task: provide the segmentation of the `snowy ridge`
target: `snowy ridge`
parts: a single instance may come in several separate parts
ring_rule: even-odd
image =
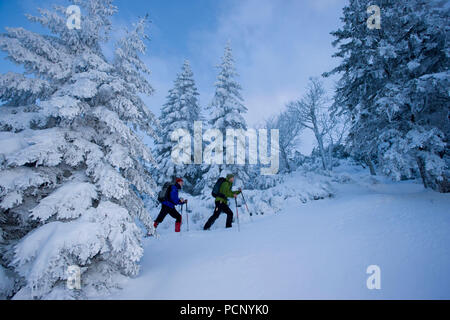
[[[287,199],[278,214],[254,217],[252,222],[245,219],[241,226],[241,232],[237,232],[236,223],[233,229],[224,230],[225,220],[218,219],[212,231],[207,232],[192,228],[187,233],[184,224],[182,235],[173,233],[173,220],[166,223],[171,226],[169,230],[161,230],[161,239],[156,242],[152,239],[145,242],[145,252],[141,264],[141,272],[138,277],[127,281],[123,290],[109,298],[116,299],[339,299],[448,299],[450,295],[450,247],[444,244],[450,243],[450,218],[448,211],[450,196],[425,189],[418,181],[395,182],[385,177],[371,177],[367,171],[347,165],[337,167],[335,176],[321,178],[334,189],[333,198],[303,203],[297,198]],[[374,264],[380,266],[382,278],[381,290],[368,290],[366,286],[367,277],[366,268]],[[240,211],[245,216],[245,209],[241,206]],[[156,262],[152,256],[160,257]]]

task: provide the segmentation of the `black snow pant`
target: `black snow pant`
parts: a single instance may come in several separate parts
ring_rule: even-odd
[[[227,228],[231,228],[232,226],[233,217],[233,213],[231,209],[230,209],[228,205],[220,202],[216,202],[215,205],[216,203],[215,209],[213,215],[209,218],[204,227],[204,230],[208,230],[214,223],[219,217],[222,212],[227,214],[226,227]]]
[[[156,220],[154,221],[157,222],[159,224],[163,222],[163,221],[167,215],[168,214],[175,219],[177,223],[181,223],[182,219],[182,217],[180,213],[174,208],[169,207],[163,204],[162,207],[162,208]]]

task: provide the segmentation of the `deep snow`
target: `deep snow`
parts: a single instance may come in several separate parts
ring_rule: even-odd
[[[216,229],[206,232],[192,226],[190,233],[174,234],[172,228],[160,230],[161,236],[159,240],[152,238],[145,240],[145,253],[141,263],[141,273],[137,278],[129,280],[122,291],[109,298],[120,299],[398,299],[450,299],[450,195],[426,190],[417,182],[392,182],[384,178],[371,178],[365,173],[351,176],[352,181],[346,184],[334,183],[335,197],[323,200],[302,203],[293,199],[288,200],[284,209],[276,214],[254,217],[253,221],[242,219],[240,234],[235,223],[233,230],[224,230],[224,217],[216,221]],[[381,269],[381,290],[368,290],[366,285],[368,265],[378,265]],[[245,216],[245,207],[240,207],[240,215]],[[338,172],[343,178],[348,173]],[[171,218],[167,217],[168,223],[173,224]]]

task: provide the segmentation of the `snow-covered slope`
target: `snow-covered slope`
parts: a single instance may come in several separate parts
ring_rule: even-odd
[[[284,207],[279,213],[241,220],[241,233],[235,227],[225,231],[223,217],[216,222],[216,229],[206,232],[194,228],[188,233],[175,234],[172,229],[162,229],[159,241],[152,238],[146,240],[141,273],[136,279],[129,280],[124,289],[112,298],[123,299],[316,299],[320,298],[341,299],[411,299],[450,298],[450,195],[426,190],[418,183],[412,182],[393,183],[386,179],[369,177],[367,173],[356,173],[340,168],[331,180],[349,181],[345,184],[332,183],[336,194],[332,198],[304,203],[295,198],[285,200]],[[381,290],[368,290],[366,286],[368,276],[366,272],[368,265],[378,265],[381,269]],[[245,215],[245,209],[240,207],[241,215]],[[168,223],[173,224],[168,216]]]

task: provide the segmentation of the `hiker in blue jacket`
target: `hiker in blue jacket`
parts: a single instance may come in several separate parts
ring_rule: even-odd
[[[175,232],[180,232],[181,228],[182,217],[180,213],[176,210],[175,206],[181,204],[187,203],[187,200],[181,199],[179,197],[179,191],[183,186],[183,179],[177,178],[175,184],[169,187],[167,192],[166,199],[162,203],[162,207],[160,212],[157,218],[154,223],[154,227],[157,228],[158,225],[163,222],[163,221],[168,214],[176,220],[175,227]]]

